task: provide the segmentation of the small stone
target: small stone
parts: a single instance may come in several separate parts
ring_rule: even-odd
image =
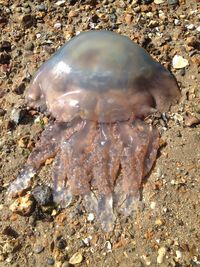
[[[150,257],[146,256],[147,255],[142,255],[142,257],[146,265],[149,266],[151,265],[151,262]],[[140,265],[143,266],[143,265],[144,264]]]
[[[24,111],[20,109],[13,109],[11,112],[10,118],[14,123],[19,124],[19,123],[23,117],[24,115]]]
[[[199,33],[200,31],[200,27],[199,25],[196,29]]]
[[[196,40],[195,36],[191,36],[187,38],[186,41],[187,45],[190,46],[194,47],[194,46],[198,44],[197,40]]]
[[[168,4],[171,5],[176,5],[180,2],[177,0],[167,0]]]
[[[176,259],[180,259],[182,256],[182,252],[178,250],[176,252]]]
[[[53,258],[47,258],[47,264],[50,265],[54,265],[55,261]]]
[[[190,24],[185,27],[189,30],[194,30],[195,28],[194,24]]]
[[[159,18],[164,21],[166,18],[166,17],[165,13],[161,10],[159,10]]]
[[[161,219],[156,219],[155,224],[159,226],[163,225],[163,221],[159,220]]]
[[[68,14],[69,19],[70,18],[73,17],[77,17],[79,13],[78,11],[71,10]]]
[[[51,204],[53,200],[53,197],[51,188],[45,185],[40,185],[42,186],[37,186],[33,189],[32,194],[35,199],[39,205],[43,206]]]
[[[66,240],[62,239],[60,240],[59,240],[57,244],[57,248],[61,250],[65,248],[67,245],[67,244]]]
[[[47,8],[45,4],[43,3],[40,4],[36,6],[36,7],[38,11],[45,11]]]
[[[181,24],[179,19],[174,19],[174,25],[178,26],[179,25]]]
[[[34,44],[32,42],[28,42],[25,46],[25,48],[24,46],[25,50],[29,51],[33,51],[34,47]]]
[[[54,28],[58,29],[61,28],[62,24],[59,22],[58,22],[54,24]]]
[[[20,95],[24,93],[25,87],[26,89],[25,82],[24,84],[23,82],[19,84],[14,90],[14,92],[18,95]]]
[[[185,71],[186,73],[185,68],[182,69],[181,68],[179,72],[181,76],[185,76]]]
[[[72,266],[69,262],[65,261],[65,263],[64,261],[61,267],[72,267]]]
[[[1,55],[0,53],[0,64],[9,64],[11,59],[11,56],[10,55],[6,53],[2,53]]]
[[[188,60],[183,58],[182,56],[177,55],[176,54],[172,60],[172,62],[173,68],[178,69],[184,68],[185,67],[189,65],[189,64]]]
[[[0,108],[0,117],[4,116],[6,113],[6,111],[4,109]]]
[[[38,254],[41,253],[44,249],[45,248],[41,245],[36,245],[33,249],[34,253]]]
[[[153,2],[153,0],[142,0],[141,3],[144,4],[149,4]]]
[[[108,252],[111,252],[112,250],[112,245],[110,241],[106,241],[104,245]]]
[[[156,4],[160,4],[165,3],[166,0],[154,0],[155,5]]]
[[[196,125],[200,123],[200,119],[199,119],[191,114],[188,114],[185,118],[185,126],[190,127]]]
[[[67,0],[60,0],[59,2],[58,0],[55,4],[58,6],[62,6],[66,1]]]
[[[156,205],[156,202],[152,202],[151,201],[150,206],[151,209],[155,209]]]
[[[29,14],[27,14],[23,16],[21,20],[22,24],[23,27],[27,29],[27,28],[31,28],[30,27],[35,25],[36,23],[36,18],[33,16]]]
[[[95,217],[93,213],[89,213],[87,219],[87,220],[91,222],[92,221],[93,221]]]
[[[0,52],[7,51],[5,52],[10,52],[11,50],[11,43],[8,41],[2,41],[2,43],[0,45]]]
[[[70,258],[69,263],[73,265],[81,263],[83,261],[83,257],[81,253],[79,252],[77,252]]]
[[[10,205],[9,209],[13,212],[18,213],[24,216],[26,216],[28,215],[34,210],[35,204],[34,200],[30,194],[28,194],[26,195],[18,198]]]
[[[166,254],[166,248],[164,247],[160,247],[158,251],[157,262],[159,264],[163,263],[164,258]]]
[[[131,14],[126,14],[125,17],[125,22],[129,25],[130,25],[133,19],[133,15]]]
[[[158,21],[154,20],[152,20],[150,21],[148,26],[151,28],[157,27],[159,25]]]

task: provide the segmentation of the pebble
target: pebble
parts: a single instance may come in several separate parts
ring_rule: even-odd
[[[33,212],[35,206],[35,202],[31,195],[29,194],[26,195],[18,198],[10,205],[9,209],[13,212],[18,213],[24,216],[26,216]]]
[[[150,206],[151,209],[155,209],[156,205],[156,202],[152,202],[151,201]]]
[[[176,252],[176,259],[180,259],[182,256],[182,252],[178,250]]]
[[[69,263],[73,265],[81,263],[83,261],[83,257],[81,253],[80,252],[76,252],[69,260]]]
[[[65,0],[59,0],[61,1],[57,1],[55,4],[58,6],[64,5],[63,4],[67,1]]]
[[[60,240],[59,240],[57,244],[57,248],[61,250],[65,248],[67,245],[67,244],[66,240],[62,239]]]
[[[65,261],[64,263],[63,261],[62,267],[72,267],[72,266],[69,262]]]
[[[23,82],[19,84],[14,90],[14,92],[18,95],[22,95],[23,94],[26,87],[25,82],[24,84]]]
[[[53,199],[52,191],[51,188],[45,185],[40,185],[42,186],[37,186],[32,190],[32,194],[35,199],[39,205],[44,206],[52,203]]]
[[[182,56],[176,55],[175,55],[172,60],[172,64],[173,68],[178,69],[184,68],[185,67],[189,65],[189,64],[188,60],[183,58]]]
[[[36,7],[38,11],[45,11],[47,8],[45,4],[43,3],[40,4],[36,6]]]
[[[199,25],[196,29],[199,33],[200,31],[200,27]]]
[[[54,28],[58,29],[61,28],[62,24],[59,22],[58,22],[54,24]]]
[[[179,19],[174,19],[174,25],[178,26],[179,25],[181,24]]]
[[[166,248],[164,247],[160,247],[158,251],[157,262],[159,264],[163,263],[164,258],[166,254]]]
[[[80,12],[76,11],[71,10],[68,14],[69,19],[70,18],[73,17],[77,17],[79,13]]]
[[[45,248],[41,245],[36,245],[36,247],[35,245],[33,249],[34,253],[38,254],[42,252],[44,249]]]
[[[93,213],[89,213],[87,217],[87,220],[91,222],[92,221],[93,221],[95,217]]]
[[[131,14],[126,14],[125,17],[125,22],[129,25],[130,25],[133,19],[133,15]]]
[[[4,109],[0,108],[0,117],[4,116],[6,113],[6,111]]]
[[[191,115],[192,114],[188,114],[185,118],[185,126],[190,127],[196,125],[200,123],[200,119],[195,116]]]
[[[55,262],[53,258],[47,258],[47,264],[50,265],[54,265]]]
[[[194,24],[190,24],[185,27],[189,30],[194,30],[195,28]]]
[[[29,51],[33,51],[34,47],[34,44],[32,42],[28,42],[27,44],[26,42],[25,48],[24,46],[25,50]]]
[[[196,37],[195,36],[191,36],[187,38],[186,41],[187,45],[190,46],[194,47],[198,42],[197,41]]]
[[[177,5],[178,4],[178,0],[167,0],[168,4],[171,5]]]
[[[146,256],[147,255],[142,255],[142,257],[146,265],[146,266],[150,266],[151,264],[151,262],[150,257]],[[144,264],[140,265],[143,266],[143,265]]]
[[[36,20],[35,17],[29,14],[27,14],[23,16],[21,20],[22,24],[23,27],[27,29],[28,28],[29,28],[34,25],[36,24]]]
[[[141,0],[142,4],[149,4],[153,2],[152,0],[142,0],[142,2]]]
[[[20,109],[13,109],[11,112],[10,119],[17,124],[19,124],[19,123],[22,118],[24,114],[24,112]]]
[[[154,0],[155,5],[156,4],[160,4],[165,3],[166,0]]]
[[[10,52],[11,50],[11,43],[8,41],[2,41],[0,47],[0,51],[2,52],[3,51]]]

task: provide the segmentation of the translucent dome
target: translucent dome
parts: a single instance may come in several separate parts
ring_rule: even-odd
[[[127,120],[131,117],[143,117],[151,113],[153,107],[161,111],[166,111],[177,99],[180,93],[175,80],[171,74],[161,65],[152,59],[150,55],[142,48],[126,37],[113,32],[105,31],[88,31],[80,34],[73,38],[63,46],[46,62],[40,67],[34,78],[28,91],[27,98],[30,106],[38,107],[45,106],[56,119],[64,122],[72,120],[74,117],[79,116],[83,119],[87,119],[99,122],[111,122]]]

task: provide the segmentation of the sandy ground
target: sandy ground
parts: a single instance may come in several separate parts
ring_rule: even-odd
[[[98,1],[46,1],[15,1],[1,0],[0,5],[0,27],[1,31],[0,54],[1,71],[0,76],[0,266],[71,266],[122,267],[163,266],[200,266],[200,124],[200,90],[199,86],[200,76],[200,9],[198,1],[189,0],[131,1],[110,0]],[[63,211],[54,206],[45,207],[37,205],[27,215],[21,216],[9,210],[10,204],[6,199],[6,191],[10,183],[16,176],[39,137],[47,118],[41,113],[27,112],[24,97],[31,77],[39,66],[67,40],[80,32],[90,29],[108,29],[124,34],[142,46],[154,57],[175,75],[182,93],[182,99],[168,115],[167,125],[161,118],[155,118],[162,135],[163,144],[152,172],[143,188],[141,205],[135,213],[134,217],[126,219],[118,218],[115,230],[111,233],[104,234],[95,219],[90,221],[83,209],[81,199],[76,204],[77,208],[73,207]],[[48,184],[51,178],[51,163],[43,167],[34,184]],[[181,56],[189,62],[179,69],[171,63],[175,55]],[[27,206],[24,213],[32,206],[31,201]]]

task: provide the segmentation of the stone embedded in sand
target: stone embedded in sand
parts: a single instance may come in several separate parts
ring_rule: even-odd
[[[172,64],[173,68],[178,69],[184,68],[185,67],[189,65],[189,64],[188,60],[183,58],[182,56],[177,55],[176,54],[172,60]]]

